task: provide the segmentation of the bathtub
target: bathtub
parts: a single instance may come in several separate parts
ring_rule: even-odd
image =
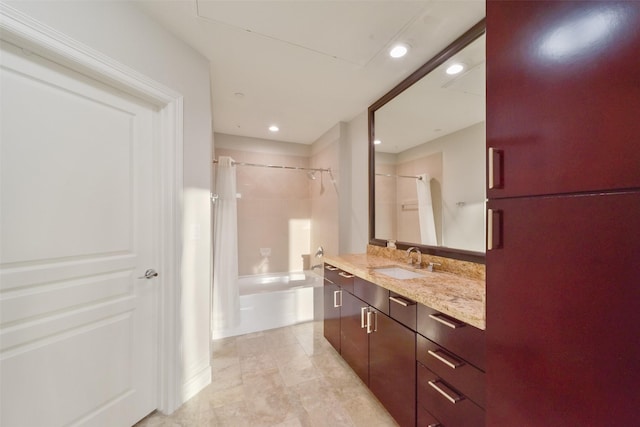
[[[239,283],[241,320],[240,325],[229,329],[213,331],[213,339],[217,339],[282,327],[313,320],[321,310],[323,277],[311,271],[283,273],[274,273],[239,277]]]

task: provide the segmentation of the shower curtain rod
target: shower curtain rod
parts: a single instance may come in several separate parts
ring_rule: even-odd
[[[281,169],[298,170],[310,171],[327,172],[331,173],[331,168],[322,169],[324,168],[311,168],[301,167],[287,166],[275,165],[261,164],[241,162],[237,162],[233,161],[232,163],[233,165],[246,166],[260,167]],[[213,160],[213,164],[218,164],[218,160]]]
[[[421,180],[423,179],[422,176],[416,176],[398,175],[388,174],[376,173],[376,176],[382,176],[400,178],[409,178]]]

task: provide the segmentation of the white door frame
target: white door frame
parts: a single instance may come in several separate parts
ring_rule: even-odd
[[[182,95],[91,48],[68,37],[4,3],[0,3],[0,37],[25,49],[145,100],[159,108],[159,118],[154,124],[158,151],[157,166],[162,172],[160,176],[160,226],[158,230],[159,252],[158,279],[160,288],[158,314],[160,324],[159,333],[157,409],[165,413],[171,413],[182,404],[181,389],[181,358],[179,338],[179,297],[181,289],[180,260],[181,246],[183,175],[183,99]]]

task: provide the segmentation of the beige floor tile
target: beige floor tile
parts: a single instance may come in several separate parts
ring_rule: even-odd
[[[212,383],[170,416],[154,413],[143,420],[135,427],[361,427],[397,427],[396,423],[368,389],[340,356],[323,337],[322,322],[310,322],[303,324],[214,341],[212,347]]]
[[[350,416],[356,427],[397,427],[398,425],[379,402],[371,395],[367,393],[362,393],[351,398],[341,401],[343,406]]]
[[[243,380],[247,378],[278,372],[278,366],[274,358],[269,353],[264,353],[241,358],[240,364]]]

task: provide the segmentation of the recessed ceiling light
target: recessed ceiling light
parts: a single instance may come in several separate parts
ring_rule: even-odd
[[[389,55],[393,58],[400,58],[404,56],[405,56],[408,51],[408,45],[401,43],[393,46],[389,52]]]
[[[378,139],[376,139],[375,141],[374,139],[374,144],[377,145],[381,144],[382,141]]]
[[[464,65],[460,63],[456,63],[451,65],[446,69],[446,73],[450,75],[458,74],[459,73],[464,70]]]
[[[277,132],[279,131],[279,127],[275,125],[271,125],[269,128],[269,131],[273,132]]]

